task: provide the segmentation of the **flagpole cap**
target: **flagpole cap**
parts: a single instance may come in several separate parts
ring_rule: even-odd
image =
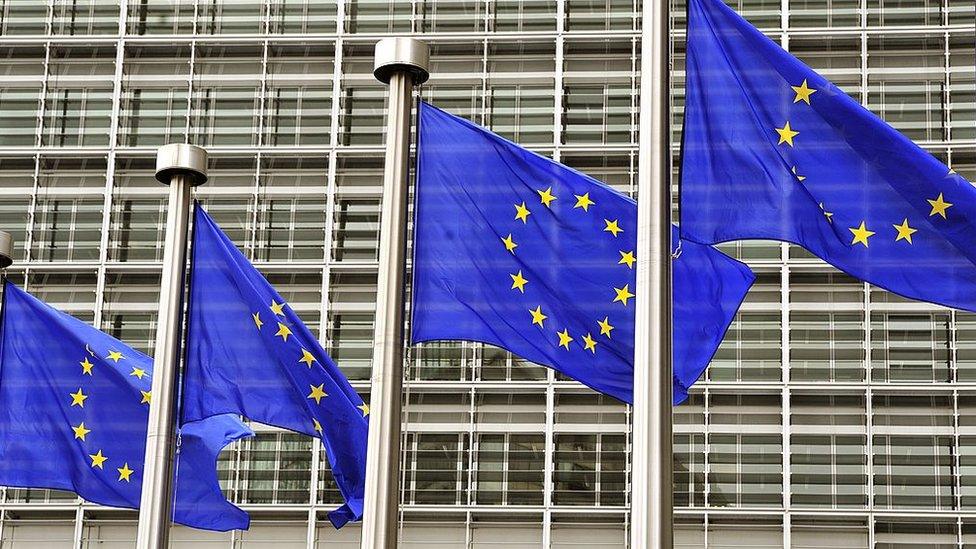
[[[375,44],[374,75],[377,79],[385,84],[389,84],[393,74],[399,72],[405,72],[411,75],[414,85],[422,84],[429,79],[428,65],[429,61],[429,46],[424,42],[416,39],[405,37],[391,37],[382,39]]]
[[[0,269],[8,267],[13,263],[13,246],[14,242],[11,234],[4,231],[0,231]]]
[[[155,178],[161,183],[169,185],[172,178],[177,175],[187,175],[191,186],[198,186],[207,182],[207,166],[208,154],[206,149],[193,145],[181,143],[166,144],[159,148],[157,153]]]

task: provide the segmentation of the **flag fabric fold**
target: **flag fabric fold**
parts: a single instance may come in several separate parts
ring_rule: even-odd
[[[368,407],[293,310],[220,229],[211,217],[197,203],[194,219],[189,311],[187,361],[183,421],[190,422],[221,414],[240,414],[254,421],[298,432],[321,439],[331,465],[333,476],[345,501],[344,505],[329,515],[336,528],[361,517],[364,493]]]
[[[634,201],[594,179],[523,148],[487,130],[423,102],[420,109],[414,248],[411,338],[414,343],[436,340],[473,340],[499,346],[526,359],[554,369],[594,389],[628,403],[633,401],[634,312],[637,214]],[[710,247],[683,240],[673,263],[674,403],[683,402],[691,385],[700,377],[717,348],[755,276],[746,266]]]
[[[753,27],[720,0],[688,0],[687,79],[681,174],[681,236],[706,244],[745,239],[774,239],[798,244],[842,271],[895,293],[914,299],[976,311],[976,188]]]
[[[5,281],[3,315],[0,327],[0,486],[69,490],[88,501],[114,507],[137,508],[140,501],[153,368],[151,358],[77,319],[52,308],[11,283]],[[227,501],[220,490],[216,470],[217,455],[228,443],[253,433],[234,416],[216,416],[183,428],[175,482],[174,521],[188,526],[211,530],[247,529],[248,515]]]

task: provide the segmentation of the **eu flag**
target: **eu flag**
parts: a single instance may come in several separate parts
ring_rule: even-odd
[[[531,361],[552,368],[596,390],[628,403],[633,402],[634,314],[637,215],[635,202],[592,178],[518,146],[474,124],[422,102],[420,109],[414,260],[412,339],[414,343],[432,340],[472,340],[499,346]],[[674,311],[674,403],[681,403],[714,354],[755,276],[746,266],[709,247],[684,240],[675,254],[673,278]]]
[[[252,420],[320,438],[324,444],[334,478],[346,503],[328,516],[336,527],[361,517],[364,494],[368,407],[293,310],[220,229],[211,217],[197,204],[195,209],[189,308],[186,386],[184,400],[184,421],[193,421],[225,413],[240,414]]]
[[[104,333],[39,301],[14,285],[6,281],[0,341],[0,486],[69,490],[89,501],[113,507],[137,508],[140,501],[149,407],[151,403],[152,359]],[[235,416],[218,416],[183,426],[181,430],[176,481],[175,520],[189,526],[213,530],[247,529],[248,515],[225,500],[220,490],[215,469],[216,458],[224,446],[251,433]]]
[[[687,79],[681,188],[681,236],[708,244],[741,239],[772,239],[796,243],[846,273],[906,297],[976,311],[976,188],[754,28],[720,0],[688,0]]]

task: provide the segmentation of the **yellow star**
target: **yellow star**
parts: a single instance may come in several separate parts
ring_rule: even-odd
[[[863,220],[858,228],[848,228],[854,236],[851,244],[862,243],[866,247],[868,247],[868,238],[872,236],[876,233],[867,229]]]
[[[805,78],[800,86],[791,86],[792,89],[796,94],[793,102],[796,103],[802,100],[807,104],[810,105],[810,96],[818,90],[816,90],[808,87],[806,78]]]
[[[832,223],[832,219],[833,213],[825,210],[824,206],[822,202],[821,203],[820,201],[819,206],[829,223]]]
[[[520,204],[514,205],[517,211],[515,218],[515,220],[522,220],[523,224],[527,223],[527,218],[531,213],[525,205],[524,201]]]
[[[946,210],[954,204],[944,201],[942,192],[941,192],[935,200],[928,199],[928,201],[932,207],[930,214],[931,217],[937,214],[941,215],[945,220],[946,216]]]
[[[72,426],[74,433],[74,438],[84,441],[87,434],[91,432],[91,430],[86,428],[85,423],[81,422],[78,426]]]
[[[532,323],[537,324],[541,327],[543,327],[543,321],[548,318],[548,317],[541,312],[541,305],[533,310],[529,310],[532,316]]]
[[[283,308],[285,303],[278,304],[274,299],[270,305],[271,311],[276,315],[283,315]]]
[[[134,376],[141,380],[146,374],[145,370],[133,367],[130,376]]]
[[[629,291],[629,284],[627,284],[622,288],[613,288],[616,293],[616,296],[613,302],[622,302],[626,307],[627,303],[627,300],[636,296]]]
[[[786,143],[791,147],[793,147],[793,138],[800,133],[793,130],[790,126],[790,124],[788,120],[783,128],[776,128],[777,133],[779,134],[779,140],[777,144],[781,144]]]
[[[583,336],[584,346],[584,350],[591,350],[591,352],[595,354],[596,342],[591,336],[589,332]]]
[[[310,368],[312,367],[312,363],[316,361],[314,357],[307,349],[302,348],[302,356],[299,361],[300,362],[306,363],[307,367]]]
[[[130,476],[135,471],[129,468],[127,462],[125,462],[122,468],[116,468],[119,473],[119,481],[130,482]]]
[[[518,245],[514,241],[511,233],[506,237],[501,239],[505,246],[506,250],[510,251],[514,256],[514,250]]]
[[[319,384],[321,385],[315,386],[310,385],[311,393],[307,397],[307,398],[315,400],[316,404],[319,404],[321,399],[328,396],[324,391],[324,384]]]
[[[610,340],[611,336],[611,331],[615,328],[608,322],[608,315],[602,321],[598,321],[600,328],[600,335],[606,335]]]
[[[897,231],[896,242],[903,239],[907,241],[909,244],[913,244],[912,235],[918,230],[910,227],[906,217],[901,225],[892,225]]]
[[[588,192],[581,195],[573,195],[578,199],[574,207],[575,208],[582,208],[585,212],[588,211],[588,206],[596,204],[590,198]]]
[[[557,332],[558,338],[559,336],[559,341],[558,345],[565,348],[565,349],[569,350],[569,343],[574,340],[568,333],[568,329],[565,329],[561,332]]]
[[[621,258],[618,264],[626,264],[629,268],[633,269],[633,265],[636,259],[635,258],[633,251],[629,251],[625,252],[624,251],[620,251]]]
[[[121,352],[113,351],[110,350],[107,359],[110,359],[117,363],[124,357]]]
[[[88,357],[85,357],[83,361],[79,364],[83,367],[83,374],[92,375],[92,369],[94,365],[88,360]]]
[[[370,412],[369,407],[366,403],[362,403],[362,404],[356,407],[363,413],[363,417],[367,417],[368,416]]]
[[[260,320],[259,312],[256,312],[252,314],[252,316],[253,320],[258,330],[259,329],[260,330],[264,323]]]
[[[803,182],[806,178],[806,176],[798,175],[796,166],[793,166],[791,169],[792,174],[796,177],[799,182]]]
[[[140,391],[142,395],[141,404],[151,404],[151,391],[141,391],[140,389]]]
[[[537,190],[537,193],[540,195],[541,203],[547,207],[550,207],[551,202],[557,198],[556,196],[551,193],[552,187],[550,186],[545,191]]]
[[[611,232],[615,238],[620,232],[624,232],[618,225],[618,220],[605,220],[606,226],[604,230],[606,232]]]
[[[515,274],[510,274],[511,279],[512,277],[513,283],[511,289],[518,289],[522,293],[524,293],[524,286],[529,282],[523,277],[521,269]]]
[[[92,461],[91,467],[97,467],[103,470],[103,463],[108,459],[102,453],[101,449],[95,454],[88,454]]]
[[[74,406],[76,405],[83,408],[84,406],[84,402],[88,397],[88,395],[83,394],[82,390],[80,387],[76,393],[69,393],[72,398],[72,402],[70,406]]]
[[[314,430],[318,433],[322,433],[323,430],[321,425],[319,421],[318,420],[313,418],[313,426]]]
[[[287,337],[292,334],[291,330],[284,324],[278,321],[278,330],[274,336],[281,336],[286,343]]]

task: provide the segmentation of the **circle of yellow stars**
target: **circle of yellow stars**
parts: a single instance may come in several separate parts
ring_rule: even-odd
[[[591,331],[574,338],[567,328],[556,330],[557,341],[553,342],[557,347],[571,351],[571,343],[578,341],[583,350],[595,355],[598,342]],[[553,203],[559,199],[551,185],[536,190],[541,207],[551,210]],[[525,288],[531,282],[520,268],[515,273],[508,273],[511,280],[510,289],[525,295]],[[549,318],[543,310],[541,304],[528,310],[530,324],[546,330],[546,322]],[[527,225],[529,217],[533,213],[525,200],[512,204],[515,210],[514,221]],[[614,296],[611,303],[620,303],[626,307],[635,294],[630,291],[629,283],[620,288],[613,287]],[[580,209],[584,213],[589,213],[590,207],[597,205],[588,192],[581,194],[573,194],[575,201],[573,209]],[[626,230],[620,226],[619,219],[605,219],[603,232],[609,233],[609,237],[616,238]],[[634,250],[619,250],[620,258],[617,264],[632,270],[636,261]],[[613,327],[607,314],[603,319],[595,321],[599,329],[598,335],[611,339]],[[518,244],[513,233],[511,232],[500,238],[506,252],[515,255]]]
[[[261,310],[251,313],[251,318],[257,330],[264,333],[262,329],[266,323],[270,323],[276,328],[272,338],[281,338],[281,343],[288,343],[290,337],[293,333],[287,322],[287,317],[285,313],[286,302],[283,300],[280,304],[276,299],[272,299],[268,307],[270,311],[267,322],[263,319]],[[311,401],[320,406],[322,401],[330,396],[325,389],[325,382],[317,385],[309,383],[308,393],[305,398]],[[294,364],[303,364],[309,371],[314,365],[319,363],[314,353],[299,343],[299,354]],[[311,421],[312,429],[315,433],[322,434],[324,429],[318,418],[312,417]],[[369,414],[369,406],[363,401],[357,408],[365,419]],[[523,221],[527,220],[528,210],[525,210],[524,216]],[[514,254],[514,241],[511,250]]]
[[[90,345],[86,343],[83,358],[78,363],[81,368],[81,375],[94,377],[96,362],[92,362],[92,359],[98,360],[97,355]],[[94,453],[87,453],[92,469],[104,470],[109,458],[102,448],[97,448]],[[73,434],[73,438],[83,443],[88,443],[88,435],[94,431],[83,420],[76,425],[69,424]],[[76,407],[83,410],[90,395],[85,393],[83,387],[79,387],[75,392],[69,394],[71,401],[68,409]],[[121,467],[115,467],[118,474],[117,482],[131,483],[132,476],[136,471],[125,461]],[[106,356],[101,359],[106,362],[111,361],[115,365],[119,365],[127,357],[120,351],[109,349]],[[143,381],[148,375],[147,370],[132,365],[129,375]],[[141,403],[149,404],[151,400],[151,391],[141,391]]]
[[[858,226],[848,228],[852,236],[850,244],[854,246],[859,244],[868,249],[870,237],[876,236],[877,232],[868,227],[866,220],[862,220]],[[893,236],[895,242],[903,241],[909,245],[914,244],[913,235],[920,230],[910,225],[909,219],[905,217],[900,223],[891,225],[895,232]],[[930,209],[928,217],[940,217],[944,220],[948,219],[947,212],[954,204],[946,200],[944,193],[940,192],[936,198],[927,199]],[[795,146],[794,139],[802,133],[792,127],[790,121],[785,120],[783,127],[774,127],[778,137],[777,145],[784,145],[791,148]],[[811,96],[819,90],[810,87],[806,78],[798,85],[790,85],[794,93],[793,104],[804,102],[808,107],[812,105]],[[821,201],[818,205],[827,222],[833,223],[833,214]],[[794,165],[789,170],[800,184],[808,178],[798,172],[798,167]],[[950,169],[949,174],[955,173]]]

